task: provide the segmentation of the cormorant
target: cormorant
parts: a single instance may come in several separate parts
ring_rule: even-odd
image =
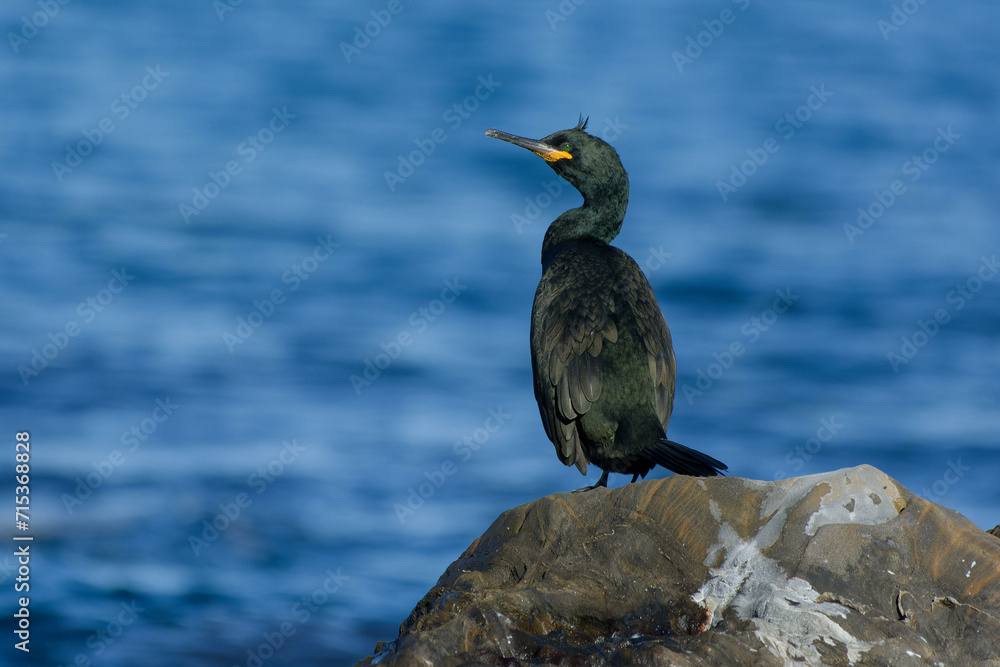
[[[620,231],[628,203],[629,179],[613,146],[585,132],[587,121],[582,119],[576,126],[536,141],[488,128],[486,135],[532,150],[583,195],[583,206],[565,212],[548,226],[542,246],[542,276],[534,298],[530,335],[534,390],[545,431],[564,465],[575,465],[584,475],[590,462],[604,471],[596,486],[606,486],[609,472],[633,474],[632,483],[657,464],[678,473],[696,476],[715,476],[728,468],[721,461],[665,438],[674,398],[676,371],[670,333],[650,285],[633,258],[610,244]]]

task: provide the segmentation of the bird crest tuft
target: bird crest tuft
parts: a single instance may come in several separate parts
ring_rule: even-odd
[[[578,124],[573,128],[582,131],[586,130],[587,124],[589,120],[589,115],[586,119],[580,113]]]

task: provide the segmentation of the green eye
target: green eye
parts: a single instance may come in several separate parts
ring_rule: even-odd
[[[568,152],[572,151],[571,145],[567,143],[566,143],[561,146],[561,150]]]

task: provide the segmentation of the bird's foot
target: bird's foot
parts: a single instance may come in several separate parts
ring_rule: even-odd
[[[607,484],[609,473],[608,471],[604,471],[601,477],[595,485],[584,487],[573,491],[573,493],[578,493],[587,491],[602,487],[607,489]]]

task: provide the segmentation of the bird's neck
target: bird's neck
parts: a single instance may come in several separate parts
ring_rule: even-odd
[[[583,205],[565,212],[552,222],[546,232],[542,249],[542,261],[545,265],[557,247],[571,240],[590,240],[608,244],[617,236],[622,226],[628,202],[628,185],[626,180],[623,187],[619,184],[618,188],[595,193],[585,193]]]

